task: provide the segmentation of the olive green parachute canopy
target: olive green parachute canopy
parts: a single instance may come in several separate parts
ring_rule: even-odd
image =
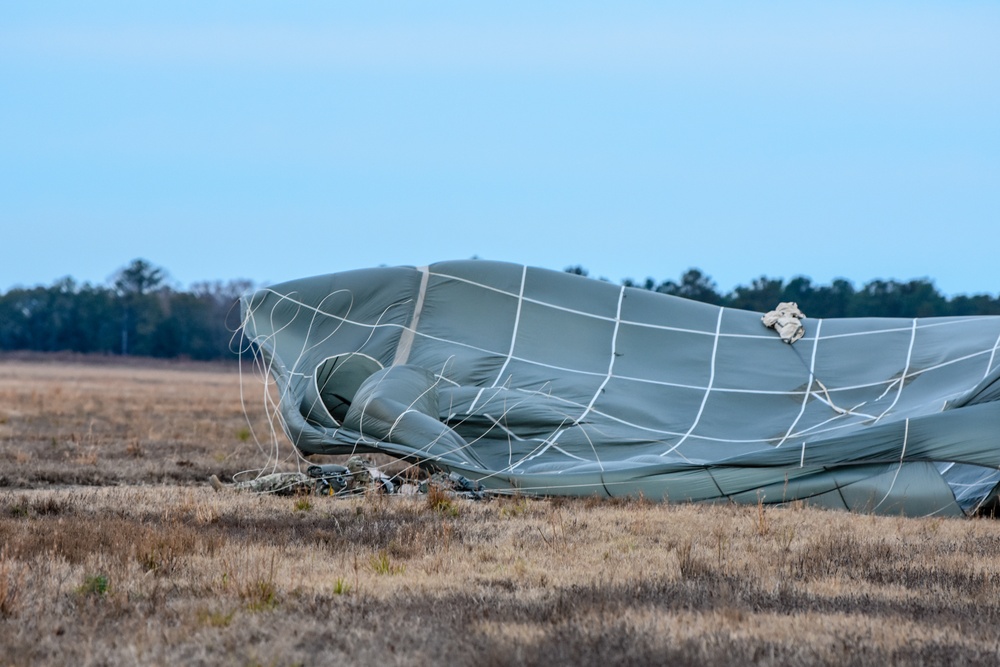
[[[800,499],[819,506],[911,515],[963,515],[995,506],[1000,473],[1000,317],[804,319],[805,336],[790,345],[762,324],[762,314],[723,308],[560,272],[471,259],[416,267],[376,268],[302,279],[259,290],[243,299],[244,330],[277,383],[282,428],[303,454],[385,453],[459,473],[494,490],[549,495],[643,496],[674,501],[786,502]]]

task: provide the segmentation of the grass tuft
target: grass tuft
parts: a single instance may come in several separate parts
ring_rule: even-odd
[[[435,484],[429,484],[426,496],[426,504],[429,509],[444,515],[453,517],[457,517],[459,513],[458,507],[445,489]]]
[[[250,582],[241,590],[240,595],[245,602],[247,609],[252,612],[268,611],[274,609],[278,604],[277,589],[273,581],[266,579],[257,579]]]
[[[386,551],[380,551],[379,553],[372,556],[369,562],[371,569],[375,574],[382,575],[395,575],[405,573],[406,566],[402,564],[394,564]]]
[[[351,586],[344,577],[339,577],[334,580],[334,583],[332,589],[333,594],[338,596],[351,594]]]
[[[103,596],[109,591],[109,584],[108,577],[102,573],[95,575],[87,575],[81,585],[76,588],[76,593],[85,596]]]

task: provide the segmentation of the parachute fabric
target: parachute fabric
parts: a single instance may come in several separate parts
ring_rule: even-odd
[[[1000,480],[1000,317],[805,319],[805,335],[790,345],[762,324],[762,314],[715,306],[549,270],[470,259],[418,267],[371,268],[292,281],[256,291],[242,300],[244,330],[277,384],[282,427],[294,445],[305,454],[383,453],[457,473],[496,491],[544,495],[635,496],[676,501],[776,503],[804,500],[813,505],[867,512],[963,516],[994,505]]]

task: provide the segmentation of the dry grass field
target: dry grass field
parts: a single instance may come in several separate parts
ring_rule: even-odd
[[[213,493],[205,479],[263,466],[269,457],[256,446],[253,433],[269,438],[259,380],[246,378],[252,421],[244,417],[237,369],[228,366],[102,362],[79,358],[1,358],[0,379],[0,665],[75,664],[450,664],[887,665],[1000,664],[1000,523],[990,519],[952,520],[860,516],[796,506],[781,508],[499,498],[484,502],[372,495],[350,499]]]

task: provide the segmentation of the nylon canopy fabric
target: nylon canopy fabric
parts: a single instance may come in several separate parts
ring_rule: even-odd
[[[855,511],[917,515],[965,515],[995,504],[1000,473],[1000,317],[901,319],[805,319],[805,335],[791,346],[761,323],[761,314],[715,306],[549,270],[470,259],[416,267],[372,268],[297,280],[259,290],[243,298],[244,333],[254,344],[278,386],[281,426],[303,454],[385,453],[459,473],[494,490],[549,495],[645,496],[652,499],[781,503],[796,500]]]

